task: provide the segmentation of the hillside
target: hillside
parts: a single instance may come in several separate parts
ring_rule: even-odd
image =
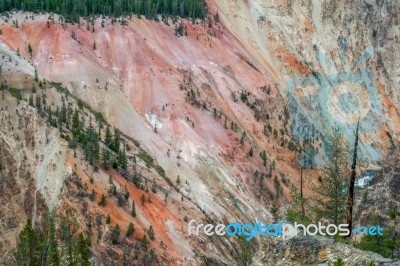
[[[360,118],[360,176],[365,170],[381,168],[381,162],[399,140],[400,126],[399,116],[400,96],[396,88],[400,84],[399,65],[399,5],[388,0],[377,4],[370,1],[295,1],[230,1],[208,0],[206,17],[185,19],[172,16],[130,16],[114,19],[100,16],[66,20],[56,14],[15,11],[3,14],[0,19],[0,75],[2,83],[0,145],[2,217],[0,259],[11,264],[18,235],[28,218],[41,227],[47,214],[54,206],[61,217],[73,212],[82,231],[92,236],[92,259],[98,265],[120,265],[124,257],[139,263],[155,263],[192,265],[206,262],[231,265],[240,247],[238,243],[227,238],[187,236],[187,221],[193,219],[215,223],[253,222],[258,219],[271,220],[273,208],[285,206],[290,200],[290,186],[299,184],[302,166],[308,183],[316,182],[330,155],[329,140],[335,128],[343,135],[348,147],[353,145],[356,124]],[[88,141],[75,132],[69,123],[76,109],[86,131],[92,122],[100,141]],[[106,144],[106,125],[122,132],[118,150]],[[49,120],[48,105],[54,111],[64,105],[70,108],[68,119]],[[118,164],[106,167],[102,159],[104,146],[110,150],[110,156],[122,156]],[[151,224],[156,236],[146,251],[140,243]],[[110,234],[117,224],[122,228],[119,244],[112,244]],[[123,237],[131,221],[136,227],[132,237]],[[132,201],[136,203],[137,217],[131,215]],[[105,206],[98,205],[102,195],[108,196]],[[97,219],[104,221],[109,214],[111,222],[94,224]],[[118,198],[127,192],[128,196],[122,205]],[[307,187],[304,194],[311,196],[315,191]],[[38,109],[37,98],[42,101],[43,111]],[[74,135],[78,143],[70,145]]]

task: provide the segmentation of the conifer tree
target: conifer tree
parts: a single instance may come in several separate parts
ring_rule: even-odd
[[[148,243],[147,238],[145,233],[142,238],[141,243],[145,251],[147,250],[147,245]]]
[[[347,151],[341,136],[336,134],[331,140],[331,161],[329,166],[324,170],[322,175],[320,178],[319,186],[311,188],[315,191],[317,191],[316,200],[316,204],[314,208],[317,218],[324,218],[337,225],[344,222],[346,208],[346,197],[348,189],[347,182],[349,174],[349,170],[347,158]]]
[[[89,266],[91,265],[90,260],[91,254],[90,252],[88,240],[84,238],[82,231],[78,236],[77,239],[74,250],[75,259],[74,260],[74,265]]]
[[[132,236],[134,232],[135,228],[134,230],[134,226],[132,222],[130,222],[130,223],[127,230],[126,235],[128,237]]]
[[[111,236],[112,243],[115,244],[113,245],[118,244],[118,240],[120,235],[120,228],[118,224],[113,228]]]
[[[104,194],[103,193],[99,202],[100,207],[101,206],[105,206],[106,204],[106,198]]]
[[[112,144],[112,135],[110,129],[111,128],[107,125],[107,126],[105,134],[105,145],[108,147],[106,148],[111,148]]]
[[[120,149],[120,138],[121,134],[119,130],[120,129],[114,128],[114,137],[112,143],[112,150],[113,150],[117,153],[119,153]]]
[[[33,95],[30,95],[29,100],[29,105],[32,107],[34,107],[34,104]]]
[[[37,70],[35,67],[35,74],[34,72],[35,76],[35,81],[38,81],[39,79]]]
[[[32,54],[33,50],[30,43],[28,45],[28,52],[32,58]]]
[[[79,227],[77,221],[73,218],[67,213],[66,217],[62,219],[61,224],[61,239],[63,240],[64,246],[63,261],[64,261],[69,265],[74,265],[75,257],[74,247],[76,242],[75,234],[77,233]]]
[[[254,244],[253,241],[247,241],[245,236],[241,234],[238,238],[240,248],[238,253],[234,255],[234,258],[238,264],[239,265],[245,265],[243,266],[251,265],[253,257]]]
[[[81,124],[79,116],[79,113],[77,109],[75,109],[75,111],[73,115],[72,122],[72,130],[73,138],[79,141],[81,136]]]
[[[150,226],[147,233],[148,233],[149,236],[151,240],[154,240],[155,235],[153,227],[150,225]]]
[[[58,242],[56,228],[56,214],[54,210],[49,214],[47,221],[48,220],[47,224],[48,226],[48,248],[47,246],[48,254],[48,260],[47,258],[48,265],[56,266],[60,265],[61,262],[59,253],[58,248]]]
[[[38,96],[36,96],[36,106],[35,104],[37,111],[38,109],[39,114],[41,111],[41,104],[40,97]]]
[[[40,249],[43,244],[41,237],[36,233],[32,226],[32,222],[29,218],[24,228],[20,233],[17,245],[17,265],[40,265],[41,259],[41,249]]]
[[[67,110],[65,102],[65,100],[62,101],[61,116],[61,121],[64,123],[68,122],[67,121]]]
[[[107,0],[109,1],[95,0],[90,1],[68,0],[46,0],[42,1],[34,0],[13,0],[11,1],[5,1],[0,7],[0,12],[10,11],[14,9],[35,12],[56,12],[62,15],[65,22],[79,22],[79,17],[82,16],[87,18],[97,15],[103,15],[114,18],[133,13],[143,15],[147,17],[157,19],[158,14],[165,16],[178,16],[192,18],[204,18],[206,10],[203,0],[183,0],[179,1],[173,0],[165,0],[161,1],[157,0],[135,1]],[[15,27],[18,27],[18,21],[14,22]],[[125,23],[125,19],[121,19],[121,24]],[[90,30],[89,22],[86,29]],[[94,27],[92,24],[92,32],[94,32]],[[50,27],[49,21],[46,26]]]
[[[107,148],[103,148],[103,167],[104,165],[105,169],[109,169],[111,166],[111,156],[110,152]]]

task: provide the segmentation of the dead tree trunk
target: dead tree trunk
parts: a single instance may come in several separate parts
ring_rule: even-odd
[[[347,206],[346,223],[348,224],[349,234],[346,236],[349,237],[351,236],[352,228],[352,215],[354,199],[354,190],[356,175],[357,154],[358,142],[359,124],[359,120],[358,122],[355,135],[355,142],[354,147],[353,158],[349,188],[349,192],[347,202]]]
[[[303,190],[303,167],[302,165],[301,169],[300,184],[301,182],[300,187],[301,204],[302,218],[304,218],[304,205]]]

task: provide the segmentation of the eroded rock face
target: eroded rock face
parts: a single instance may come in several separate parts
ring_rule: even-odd
[[[398,140],[400,95],[398,91],[400,62],[399,31],[399,4],[395,1],[320,1],[208,0],[211,17],[218,11],[219,21],[193,23],[183,19],[188,35],[179,37],[174,35],[174,25],[134,17],[123,26],[106,19],[104,28],[100,20],[94,21],[93,31],[86,30],[86,21],[73,25],[62,25],[55,20],[48,24],[48,14],[37,14],[33,20],[22,13],[11,13],[8,22],[1,18],[0,52],[6,56],[1,62],[8,81],[20,89],[25,89],[23,73],[33,78],[36,68],[41,78],[62,83],[74,94],[89,103],[95,111],[100,112],[109,123],[140,142],[142,147],[165,169],[167,175],[175,183],[179,175],[182,181],[181,191],[201,208],[191,212],[181,210],[192,206],[164,207],[162,196],[155,196],[152,210],[143,208],[145,218],[138,227],[144,230],[152,223],[167,248],[155,250],[169,262],[194,262],[193,251],[204,245],[203,253],[230,264],[229,254],[216,253],[208,238],[201,238],[201,245],[186,236],[184,216],[202,218],[201,213],[206,213],[216,221],[240,219],[252,221],[256,218],[268,218],[272,202],[286,203],[291,183],[297,184],[299,177],[298,152],[288,148],[289,141],[311,137],[315,150],[325,145],[320,135],[331,135],[334,118],[320,115],[322,111],[332,112],[342,123],[349,117],[353,123],[343,127],[343,132],[351,142],[355,117],[345,115],[352,110],[353,97],[337,97],[345,105],[345,113],[334,101],[321,103],[311,112],[305,107],[299,109],[288,100],[288,79],[299,78],[314,82],[311,89],[317,94],[322,82],[329,83],[332,73],[351,72],[368,69],[367,78],[378,99],[371,104],[380,111],[380,116],[373,116],[362,126],[361,143],[374,147],[385,156],[391,141],[385,131],[390,132],[394,141]],[[16,238],[16,219],[23,221],[36,213],[34,204],[42,196],[41,207],[56,205],[81,210],[84,206],[77,195],[83,195],[83,188],[73,186],[73,182],[63,185],[63,177],[71,172],[64,166],[85,170],[78,176],[89,186],[91,173],[86,165],[67,152],[54,132],[48,132],[43,121],[26,121],[37,117],[26,107],[21,122],[29,129],[7,127],[7,123],[0,122],[0,154],[7,165],[0,188],[0,199],[6,204],[10,194],[16,207],[8,205],[0,213],[5,229],[14,232],[5,238]],[[370,196],[378,202],[374,209],[386,210],[388,198],[399,201],[398,169],[391,171],[391,178]],[[93,202],[88,208],[95,214],[113,212],[112,218],[125,228],[130,218],[128,211],[112,206],[103,211]],[[319,260],[321,252],[311,251],[326,249],[323,244],[308,243],[302,243],[311,254],[303,262]],[[97,193],[107,193],[108,173],[100,172],[101,184],[95,188]],[[13,107],[1,115],[18,123]],[[127,185],[139,203],[141,191]],[[275,248],[278,253],[295,244],[280,244]],[[181,234],[168,233],[169,224],[174,224]],[[369,97],[358,88],[358,97],[366,103]],[[306,135],[298,135],[295,129],[307,127]],[[282,181],[281,188],[274,188],[274,178]],[[353,74],[343,77],[353,81],[361,76]],[[319,136],[313,127],[308,128],[310,121],[318,125]],[[259,155],[264,150],[268,159],[263,163]],[[376,153],[367,153],[370,159],[378,158]],[[319,174],[309,170],[310,180]],[[26,48],[28,43],[33,47],[32,56]],[[16,19],[20,22],[18,28],[11,26]],[[123,188],[126,182],[120,177],[119,184]],[[298,127],[293,127],[294,119],[299,119]],[[159,178],[154,172],[149,179]],[[323,160],[321,153],[314,159]],[[63,187],[65,195],[59,199]],[[285,251],[289,258],[297,259]],[[113,251],[109,257],[117,257]],[[345,93],[351,86],[342,89]],[[92,49],[95,40],[97,48]]]
[[[400,169],[397,168],[395,173],[393,173],[393,175],[389,183],[391,195],[392,195],[393,199],[397,201],[398,202],[400,202],[400,180]]]
[[[31,75],[35,67],[41,77],[63,83],[76,95],[83,99],[115,126],[141,142],[159,162],[170,177],[186,176],[193,187],[202,188],[186,193],[218,218],[236,211],[236,202],[245,207],[245,216],[252,220],[260,214],[268,218],[268,211],[262,206],[271,206],[273,200],[277,200],[273,182],[275,175],[297,183],[299,153],[288,148],[290,140],[313,141],[313,149],[307,151],[317,162],[329,157],[326,143],[337,121],[352,122],[341,127],[346,138],[351,144],[357,115],[348,116],[357,97],[369,108],[376,108],[376,115],[367,116],[366,122],[362,121],[361,147],[364,159],[373,160],[386,153],[390,143],[385,131],[390,131],[395,141],[399,132],[398,97],[395,87],[399,80],[396,70],[399,66],[397,16],[398,5],[388,1],[376,2],[353,1],[350,5],[344,1],[299,1],[285,2],[209,0],[207,4],[212,15],[219,11],[219,22],[193,23],[184,19],[188,34],[182,37],[174,36],[174,26],[134,17],[123,26],[106,20],[104,28],[100,20],[95,20],[93,32],[85,29],[86,21],[73,25],[47,24],[48,16],[40,15],[26,19],[23,13],[12,14],[12,20],[18,20],[21,26],[17,28],[3,21],[1,38],[4,50],[20,51],[18,71],[24,71]],[[357,73],[363,69],[368,69],[365,79],[373,84],[371,89],[376,100],[369,102],[369,96],[361,88],[356,96],[347,97],[351,86],[339,87],[331,102],[323,101],[309,110],[307,105],[299,108],[288,99],[288,80],[295,78],[310,80],[318,97],[322,82],[329,83],[332,73]],[[203,168],[203,156],[211,158],[204,167],[224,169],[216,172],[212,182],[204,178],[197,170]],[[282,185],[283,195],[278,201],[284,202],[288,195],[290,184]],[[268,159],[265,167],[258,155],[265,149]],[[249,92],[251,102],[243,102],[240,96],[243,91]],[[240,195],[226,201],[213,195]],[[352,81],[359,79],[358,73],[342,77]],[[34,49],[31,57],[25,48],[28,42]],[[239,141],[243,132],[247,132],[242,145]],[[247,156],[252,147],[256,156]],[[276,170],[270,173],[272,162],[276,165]],[[343,111],[336,100],[347,107]],[[92,48],[94,39],[98,48]],[[312,179],[318,174],[310,172]]]
[[[280,238],[270,238],[262,240],[261,248],[254,257],[252,265],[258,266],[265,265],[289,265],[287,266],[296,265],[332,265],[338,258],[342,258],[346,265],[366,265],[371,262],[375,262],[378,265],[400,265],[400,261],[396,260],[386,259],[374,253],[370,252],[362,251],[350,245],[336,242],[332,239],[320,237],[300,236],[302,237],[295,237],[285,241]]]
[[[17,103],[16,99],[3,96],[0,100],[0,172],[0,245],[1,263],[6,263],[12,261],[18,235],[20,230],[24,225],[27,219],[31,219],[39,227],[43,221],[48,210],[58,202],[58,196],[61,191],[61,186],[57,187],[52,184],[63,182],[63,174],[67,172],[63,166],[62,155],[65,150],[58,138],[56,130],[47,128],[45,119],[41,118],[34,108],[30,107],[26,102]],[[36,171],[41,167],[46,169],[47,174],[41,174]],[[53,145],[48,146],[45,138],[52,138]],[[50,149],[54,149],[54,153],[47,153]]]
[[[356,204],[355,219],[358,224],[372,224],[371,217],[374,217],[375,221],[383,226],[384,228],[388,228],[394,225],[394,220],[390,216],[390,212],[394,211],[398,213],[400,209],[400,170],[399,166],[400,160],[400,148],[396,148],[391,150],[388,156],[382,163],[382,168],[377,172],[375,177],[371,180],[371,184],[364,188],[363,190],[356,193]]]

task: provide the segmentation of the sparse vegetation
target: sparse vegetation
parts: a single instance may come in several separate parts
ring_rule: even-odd
[[[175,27],[175,35],[178,36],[178,37],[187,35],[187,31],[186,27],[181,20]]]
[[[78,198],[82,199],[86,197],[92,201],[97,202],[99,206],[107,206],[107,201],[112,201],[112,197],[116,196],[118,206],[122,207],[126,206],[127,198],[129,198],[129,194],[126,189],[120,188],[113,184],[115,181],[111,175],[114,175],[112,167],[120,173],[123,165],[117,157],[122,155],[126,161],[130,162],[126,177],[127,180],[149,180],[144,176],[144,169],[140,164],[136,165],[137,158],[142,159],[170,185],[170,187],[176,188],[169,178],[167,177],[163,168],[157,164],[155,160],[141,148],[139,144],[130,138],[124,135],[116,128],[112,129],[107,122],[103,120],[103,117],[94,111],[83,101],[70,94],[62,87],[56,86],[57,91],[61,93],[61,105],[55,105],[51,97],[49,103],[46,98],[46,81],[42,80],[45,85],[38,86],[43,89],[38,91],[29,90],[29,94],[26,94],[24,90],[16,90],[11,89],[11,91],[20,92],[21,100],[26,100],[30,106],[36,108],[43,118],[47,119],[47,125],[58,129],[61,137],[68,141],[68,147],[73,149],[74,157],[78,160],[83,159],[93,166],[93,171],[97,170],[96,167],[102,167],[110,169],[110,184],[109,195],[100,193],[97,197],[95,190],[91,188],[87,193],[80,193]],[[97,230],[98,234],[95,239],[96,242],[102,241],[102,235],[109,232],[99,227]],[[151,203],[151,194],[143,194],[142,199],[142,205],[147,202]],[[125,149],[132,147],[131,142],[133,142],[138,149],[131,151],[130,155],[125,155]],[[151,227],[147,233],[148,238],[153,239],[154,229]],[[95,175],[90,175],[90,184],[97,184]],[[162,189],[167,199],[172,191],[166,192],[162,186],[158,186],[157,189]],[[135,204],[133,201],[131,213],[133,217],[136,216]],[[105,224],[111,224],[111,215],[105,217]],[[86,185],[85,183],[79,182],[79,187]],[[114,237],[112,243],[119,243],[122,241],[116,241]],[[143,189],[146,187],[138,185],[139,188]],[[102,223],[100,218],[99,222],[98,226]],[[115,228],[110,232],[115,233]],[[117,160],[118,166],[114,165]],[[139,171],[135,170],[137,165]],[[169,202],[173,202],[172,198]],[[53,85],[53,83],[47,83]]]
[[[306,216],[303,212],[303,206],[307,203],[304,198],[302,198],[295,185],[292,184],[290,195],[291,195],[291,208],[288,208],[286,212],[286,218],[291,222],[295,222],[307,225],[311,222],[308,216]]]

